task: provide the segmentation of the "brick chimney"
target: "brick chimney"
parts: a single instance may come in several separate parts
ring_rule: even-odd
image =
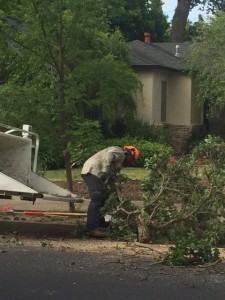
[[[151,34],[149,32],[145,32],[144,35],[144,41],[146,44],[150,44],[151,42]]]

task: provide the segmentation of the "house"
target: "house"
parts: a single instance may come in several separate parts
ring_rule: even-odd
[[[204,106],[198,107],[195,102],[195,87],[194,80],[187,74],[182,66],[182,62],[180,58],[188,51],[189,43],[181,43],[178,45],[175,43],[152,43],[150,40],[150,33],[145,33],[144,38],[144,42],[137,40],[128,43],[131,51],[131,64],[143,86],[143,90],[137,97],[137,117],[147,123],[166,127],[171,131],[173,140],[174,147],[177,153],[182,153],[187,151],[187,143],[192,138],[193,134],[199,134],[204,128]]]

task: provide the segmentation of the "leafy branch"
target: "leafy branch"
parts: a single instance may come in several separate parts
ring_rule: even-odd
[[[208,195],[204,198],[202,200],[198,206],[194,208],[191,212],[185,215],[172,219],[167,222],[163,224],[157,224],[157,222],[155,221],[146,221],[146,225],[153,229],[158,230],[164,229],[169,227],[177,223],[178,223],[189,220],[189,219],[197,213],[203,205],[207,203],[207,201],[211,199],[213,189],[213,185],[211,183]],[[155,216],[152,213],[151,218]],[[154,208],[157,209],[158,207]]]

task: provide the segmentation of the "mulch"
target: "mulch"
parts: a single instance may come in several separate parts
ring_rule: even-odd
[[[143,200],[141,182],[138,180],[133,180],[129,179],[121,185],[121,195],[124,197],[128,198],[132,201],[141,201]],[[89,197],[87,188],[84,182],[82,181],[74,181],[73,190],[73,192],[79,196],[83,197],[84,199],[88,199]],[[64,181],[57,181],[56,184],[63,188],[67,188],[67,183]]]

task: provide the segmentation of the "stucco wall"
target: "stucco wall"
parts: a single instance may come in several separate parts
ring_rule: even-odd
[[[161,124],[161,91],[162,81],[167,81],[167,104],[166,123],[173,125],[199,125],[203,124],[203,107],[199,108],[196,106],[194,98],[194,90],[191,78],[183,73],[157,69],[152,70],[150,69],[140,69],[136,70],[139,79],[143,85],[142,101],[140,96],[137,98],[137,113],[139,118],[149,123],[158,125]]]
[[[191,115],[191,108],[192,94],[191,79],[188,77],[180,73],[171,73],[170,76],[169,84],[168,107],[168,119],[167,123],[171,124],[184,125],[190,125]]]
[[[149,72],[149,70],[142,69],[137,72],[139,80],[143,84],[143,88],[142,93],[139,93],[136,100],[137,100],[137,112],[138,118],[143,120],[145,122],[149,122],[147,123],[153,124],[153,115],[152,117],[153,111],[152,107],[153,101],[153,89],[154,91],[153,85],[154,81],[153,79],[154,75],[153,72]]]

